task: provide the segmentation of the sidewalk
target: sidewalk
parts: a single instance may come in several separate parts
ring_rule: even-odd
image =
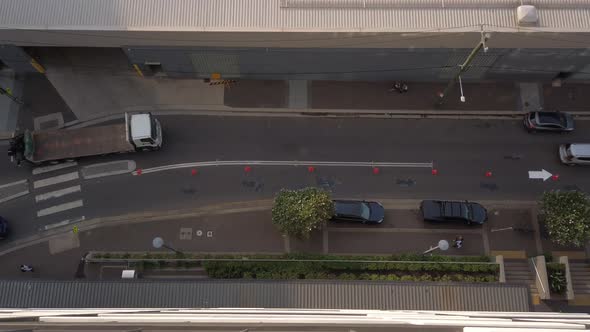
[[[53,231],[54,237],[34,241],[24,247],[16,243],[7,243],[2,249],[11,249],[0,257],[0,265],[7,267],[0,271],[0,277],[9,278],[25,276],[16,268],[22,263],[38,267],[37,277],[45,279],[72,279],[77,271],[80,256],[89,251],[153,251],[151,240],[157,236],[164,238],[168,244],[178,250],[190,252],[233,253],[274,253],[297,252],[345,254],[386,254],[406,252],[422,252],[442,239],[450,241],[457,235],[465,236],[465,246],[461,249],[452,249],[440,254],[461,255],[482,255],[500,251],[522,251],[524,256],[532,256],[555,250],[572,250],[572,248],[558,248],[535,238],[534,234],[520,234],[511,230],[492,231],[510,226],[534,227],[529,207],[514,207],[484,202],[489,209],[490,219],[485,227],[469,227],[451,224],[439,225],[426,224],[419,218],[416,208],[403,200],[383,202],[387,210],[385,223],[377,227],[350,225],[332,225],[322,232],[315,232],[309,241],[282,238],[270,221],[270,206],[264,204],[243,202],[222,208],[214,206],[197,209],[192,213],[173,211],[143,217],[111,218],[95,221],[89,220],[78,225],[79,233],[74,233],[70,227]],[[248,210],[230,207],[239,206],[257,206]]]
[[[17,126],[18,117],[21,109],[21,105],[16,103],[6,95],[0,95],[0,140],[11,138]],[[12,71],[4,69],[0,71],[0,87],[1,87],[11,93],[17,98],[20,98],[22,91],[22,81],[16,79]]]
[[[326,110],[338,109],[347,110],[378,110],[382,111],[397,110],[420,113],[422,111],[462,111],[475,114],[505,112],[524,112],[538,109],[537,104],[548,110],[556,109],[573,112],[590,112],[590,84],[567,83],[560,87],[553,87],[549,84],[534,83],[505,82],[463,83],[463,91],[466,101],[461,103],[459,84],[448,94],[442,105],[437,105],[438,95],[446,88],[447,82],[406,82],[409,88],[407,93],[391,92],[392,82],[332,81],[305,81],[307,85],[307,108]],[[290,88],[293,82],[281,81],[240,81],[225,90],[224,105],[238,108],[290,108],[290,93],[295,93],[294,88]]]

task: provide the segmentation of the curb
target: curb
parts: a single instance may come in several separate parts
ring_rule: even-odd
[[[518,119],[524,115],[524,111],[495,110],[487,111],[438,110],[381,110],[349,109],[345,110],[333,109],[311,109],[267,108],[236,108],[218,105],[163,105],[159,106],[138,106],[126,107],[119,113],[102,114],[82,121],[76,120],[65,123],[63,128],[79,128],[93,125],[108,121],[123,119],[123,112],[150,112],[158,116],[178,116],[182,115],[193,116],[227,116],[272,117],[332,117],[373,118],[412,119],[454,119],[463,120],[486,119],[509,120]],[[590,120],[590,112],[576,111],[570,113],[580,120]]]

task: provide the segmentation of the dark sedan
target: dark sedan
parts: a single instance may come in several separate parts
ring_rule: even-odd
[[[531,112],[526,114],[524,118],[524,126],[529,132],[540,131],[569,132],[574,131],[574,121],[572,115],[562,112],[550,112],[540,111],[538,112]]]
[[[383,207],[379,202],[344,200],[333,200],[335,213],[331,220],[334,221],[341,221],[356,222],[364,224],[379,224],[383,222],[385,212]]]
[[[4,239],[8,234],[8,223],[5,219],[0,216],[0,239]]]
[[[423,200],[420,206],[421,212],[425,221],[442,222],[463,222],[469,224],[483,224],[487,219],[487,210],[481,205],[477,203],[466,201],[455,201],[433,200]]]

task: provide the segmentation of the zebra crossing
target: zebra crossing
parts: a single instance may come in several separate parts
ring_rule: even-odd
[[[72,222],[84,220],[84,216],[81,213],[81,209],[84,205],[82,194],[81,176],[76,162],[67,162],[59,164],[34,168],[32,171],[32,192],[35,201],[36,215],[45,225],[43,228],[48,229],[67,224]]]

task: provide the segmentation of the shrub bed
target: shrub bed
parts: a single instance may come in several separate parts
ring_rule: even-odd
[[[547,269],[549,286],[550,286],[550,291],[556,294],[564,294],[567,289],[567,281],[565,271],[565,265],[560,263],[547,263],[546,265]]]
[[[301,262],[295,261],[273,262],[251,262],[205,261],[203,265],[209,277],[224,279],[324,279],[359,280],[419,281],[453,281],[476,282],[494,282],[498,280],[498,266],[494,264],[467,264],[459,262],[451,263],[430,262],[426,263],[404,262],[389,263],[333,262]]]
[[[423,281],[493,282],[498,281],[498,264],[484,264],[492,261],[489,256],[463,256],[459,257],[411,254],[379,256],[349,256],[306,254],[262,255],[215,255],[160,253],[94,253],[92,259],[125,259],[134,260],[136,265],[144,268],[185,267],[203,266],[209,277],[221,279],[328,279],[351,280]]]

